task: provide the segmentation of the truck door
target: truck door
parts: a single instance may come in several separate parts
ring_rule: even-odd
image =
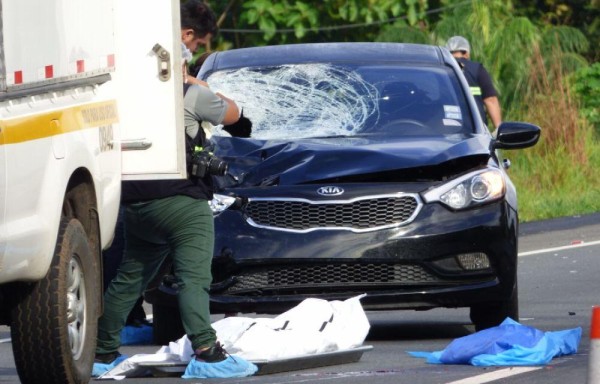
[[[145,0],[114,1],[116,18],[115,33],[115,61],[114,84],[116,88],[122,155],[122,171],[124,180],[179,178],[185,177],[185,142],[183,116],[183,84],[181,50],[180,0],[149,2]]]

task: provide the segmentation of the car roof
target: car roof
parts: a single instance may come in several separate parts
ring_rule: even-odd
[[[233,69],[244,67],[255,67],[318,62],[323,63],[402,63],[439,66],[449,62],[451,55],[440,47],[431,45],[400,43],[355,42],[353,43],[321,43],[293,44],[236,49],[216,52],[210,55],[202,67],[199,77],[203,77],[209,73],[220,70]]]

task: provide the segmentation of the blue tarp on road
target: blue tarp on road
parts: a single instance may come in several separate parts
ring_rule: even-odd
[[[520,366],[543,365],[548,364],[553,358],[576,353],[581,337],[582,331],[581,327],[555,332],[544,332],[528,326],[523,325],[507,317],[500,325],[460,338],[456,339],[443,350],[435,352],[408,352],[411,356],[425,358],[430,364],[470,364],[476,366]]]

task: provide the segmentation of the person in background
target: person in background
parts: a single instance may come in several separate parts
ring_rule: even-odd
[[[453,36],[446,42],[446,47],[453,55],[462,69],[478,107],[483,121],[487,126],[487,120],[486,111],[489,116],[493,124],[496,130],[502,121],[501,109],[497,92],[493,84],[491,77],[486,69],[481,63],[470,60],[470,45],[467,39],[461,36]]]
[[[257,372],[257,367],[241,358],[229,355],[217,340],[215,330],[211,327],[209,307],[209,291],[212,278],[211,267],[214,244],[214,231],[213,214],[207,202],[212,199],[212,176],[207,174],[180,180],[149,180],[124,182],[122,189],[122,202],[125,206],[125,252],[116,276],[111,282],[105,294],[104,312],[98,323],[98,336],[93,376],[99,376],[113,367],[124,358],[119,352],[121,331],[132,308],[167,257],[172,258],[175,276],[178,280],[177,301],[184,329],[194,351],[194,356],[186,368],[184,378],[221,378],[249,376]],[[232,124],[238,121],[240,112],[235,102],[221,95],[215,94],[207,86],[192,84],[184,95],[184,117],[188,155],[198,146],[204,146],[204,135],[199,123],[206,120],[213,124]],[[182,7],[182,21],[186,11],[193,11],[205,18],[204,22],[210,24],[215,18],[208,6],[198,0],[188,0]],[[194,34],[192,41],[199,41],[207,36],[209,29],[200,28],[200,23],[193,28]]]

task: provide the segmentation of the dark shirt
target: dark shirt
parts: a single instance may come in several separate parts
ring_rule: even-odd
[[[140,202],[180,195],[185,195],[196,199],[211,200],[213,196],[213,184],[211,176],[208,175],[201,179],[181,179],[124,181],[122,185],[122,194],[121,198],[123,203],[131,203]],[[184,118],[186,129],[186,139],[188,154],[198,144],[204,147],[204,133],[200,125],[200,121],[208,121],[215,125],[219,124],[223,121],[227,108],[227,104],[206,87],[195,85],[186,90],[184,98]],[[200,142],[190,144],[189,137],[196,137]]]
[[[197,183],[188,179],[183,180],[151,180],[127,181],[122,183],[122,203],[132,203],[146,201],[168,197],[176,195],[185,195],[196,199],[209,200],[213,199],[212,186],[212,182],[205,183],[201,179]]]
[[[490,75],[482,64],[465,58],[455,58],[463,70],[463,73],[470,87],[478,107],[481,117],[485,124],[487,124],[487,117],[483,100],[489,97],[498,96],[497,92],[494,86]]]
[[[125,203],[133,203],[163,198],[178,195],[185,195],[196,199],[211,200],[213,197],[213,184],[211,176],[208,174],[203,178],[174,179],[158,180],[146,180],[126,181],[122,183],[122,201]],[[203,131],[199,130],[195,140],[186,135],[186,151],[188,159],[196,146],[204,146],[206,139]]]

